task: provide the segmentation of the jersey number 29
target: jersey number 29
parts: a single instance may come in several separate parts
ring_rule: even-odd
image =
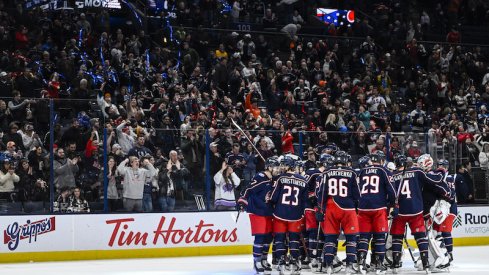
[[[289,186],[285,185],[284,187],[283,185],[284,191],[282,198],[282,204],[287,205],[297,206],[298,204],[298,197],[300,189],[297,187],[293,186]]]
[[[379,192],[379,183],[380,179],[379,176],[364,176],[363,178],[362,176],[363,183],[362,187],[361,194],[365,194],[370,193],[374,194]],[[371,186],[371,188],[368,187]]]

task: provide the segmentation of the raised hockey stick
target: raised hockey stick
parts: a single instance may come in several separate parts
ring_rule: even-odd
[[[234,126],[242,133],[247,140],[252,146],[256,152],[257,152],[260,157],[264,162],[266,161],[264,157],[261,154],[254,144],[248,137],[238,124],[231,118],[231,121]]]

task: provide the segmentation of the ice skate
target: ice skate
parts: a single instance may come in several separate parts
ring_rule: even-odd
[[[286,263],[285,258],[281,258],[278,262],[277,269],[280,275],[284,275],[286,270]]]
[[[267,260],[266,258],[262,258],[261,260],[261,264],[264,269],[264,274],[267,275],[271,274],[272,270],[272,266],[270,264]]]
[[[262,264],[261,261],[257,260],[254,260],[254,268],[255,274],[260,275],[266,274],[265,273],[265,269]]]
[[[345,270],[345,274],[348,275],[355,274],[356,272],[353,267],[352,264],[347,264]]]
[[[298,260],[292,259],[290,262],[290,267],[291,275],[300,275],[301,273],[301,267],[299,265]]]

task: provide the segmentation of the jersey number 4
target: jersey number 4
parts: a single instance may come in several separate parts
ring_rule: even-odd
[[[362,194],[372,193],[371,194],[379,193],[379,184],[380,180],[379,176],[364,176],[362,179],[363,183],[361,193]],[[368,187],[371,186],[371,188]]]
[[[406,195],[406,198],[411,198],[411,193],[410,189],[409,180],[404,180],[402,183],[401,189],[400,192],[402,195]]]
[[[298,197],[300,189],[298,187],[292,186],[286,186],[288,185],[284,186],[283,185],[284,191],[282,198],[282,204],[287,205],[297,206],[298,204]]]
[[[347,185],[348,183],[348,179],[341,178],[343,179],[330,178],[328,181],[328,195],[333,196],[347,197],[348,193],[348,189]]]

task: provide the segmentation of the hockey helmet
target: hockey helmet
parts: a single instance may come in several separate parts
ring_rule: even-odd
[[[270,168],[274,168],[280,166],[280,162],[279,162],[277,157],[273,156],[274,157],[267,158],[265,162],[265,167],[266,169]]]
[[[394,160],[395,164],[398,168],[401,167],[405,167],[405,166],[407,162],[407,157],[405,155],[401,154],[397,154],[394,156]]]
[[[449,164],[448,160],[444,159],[439,159],[437,163],[438,166],[441,166],[445,168],[446,169],[448,169],[449,165]]]
[[[319,161],[322,165],[326,167],[330,167],[334,165],[334,158],[333,156],[329,154],[324,153],[320,155]]]
[[[341,164],[346,165],[348,162],[348,154],[344,151],[337,151],[335,154],[334,159],[335,157],[335,164]]]
[[[361,169],[371,164],[371,160],[370,156],[366,155],[366,156],[361,157],[358,161],[359,168]]]
[[[431,170],[434,163],[434,162],[430,155],[428,154],[424,154],[418,157],[417,163],[420,168],[425,171],[427,171]]]

